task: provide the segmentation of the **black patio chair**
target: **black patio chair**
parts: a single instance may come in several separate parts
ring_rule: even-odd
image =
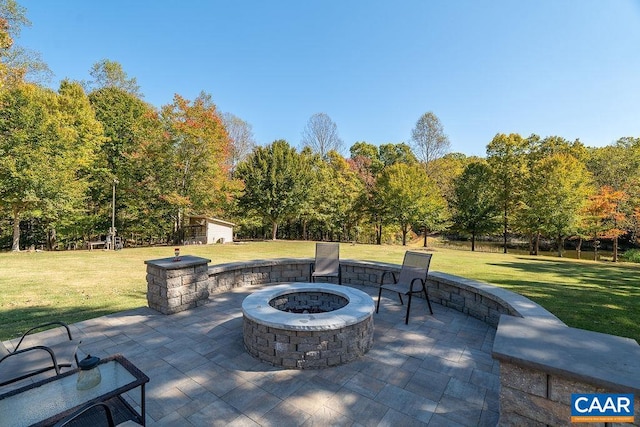
[[[339,258],[339,243],[316,243],[316,252],[315,261],[311,267],[311,281],[314,282],[316,277],[322,277],[337,278],[339,284],[341,285],[341,270]]]
[[[30,329],[23,335],[13,350],[10,350],[0,341],[0,386],[2,386],[36,375],[52,370],[59,375],[61,368],[70,368],[74,362],[78,365],[77,352],[80,341],[73,339],[69,327],[65,323],[56,321],[36,326]],[[45,341],[30,342],[29,345],[23,345],[27,337],[34,331],[54,325],[61,328],[61,332],[65,332]]]
[[[114,412],[110,405],[104,402],[96,402],[98,403],[88,404],[71,414],[54,425],[54,427],[73,426],[101,426],[106,424],[109,427],[141,426],[136,421],[129,420],[116,424],[117,417],[114,416]]]
[[[380,282],[376,313],[379,311],[382,290],[386,290],[396,292],[400,299],[400,303],[404,305],[402,295],[408,295],[408,300],[406,313],[405,324],[408,324],[410,312],[411,300],[413,294],[418,294],[423,293],[427,302],[430,313],[433,314],[431,304],[427,293],[426,282],[430,263],[432,255],[420,252],[406,251],[399,276],[397,278],[395,272],[389,271],[383,272]],[[390,274],[393,279],[393,283],[384,283],[385,277]]]

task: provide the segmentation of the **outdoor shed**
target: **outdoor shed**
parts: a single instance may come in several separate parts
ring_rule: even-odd
[[[233,227],[235,224],[220,219],[203,216],[190,216],[189,223],[185,236],[185,244],[203,244],[226,243],[233,242]]]

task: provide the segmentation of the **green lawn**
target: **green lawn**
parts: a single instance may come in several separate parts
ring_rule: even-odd
[[[58,318],[70,323],[119,311],[146,305],[145,260],[174,256],[172,247],[129,248],[116,252],[88,251],[0,253],[0,341],[12,338],[32,325]],[[434,254],[431,269],[491,283],[522,294],[539,303],[570,326],[634,338],[640,342],[640,265],[599,263],[539,256],[538,257],[447,249],[436,246],[432,248]],[[314,257],[314,243],[277,241],[224,245],[182,247],[182,253],[210,258],[213,264],[233,261],[287,257]],[[406,247],[342,244],[341,258],[382,261],[400,264]]]

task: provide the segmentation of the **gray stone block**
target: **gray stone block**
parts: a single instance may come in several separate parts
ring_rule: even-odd
[[[522,367],[502,361],[500,364],[500,372],[501,386],[510,388],[522,391],[526,393],[542,397],[546,397],[547,389],[547,374],[543,372]]]
[[[500,404],[501,414],[506,413],[514,413],[543,424],[554,426],[562,426],[570,424],[571,415],[571,411],[569,406],[558,403],[542,397],[530,394],[502,385],[500,391]]]
[[[562,404],[569,406],[571,405],[571,393],[605,393],[606,390],[578,381],[566,378],[559,377],[554,375],[549,377],[549,399]]]

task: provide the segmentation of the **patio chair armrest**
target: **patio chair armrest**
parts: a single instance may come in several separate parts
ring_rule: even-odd
[[[390,270],[385,270],[382,274],[380,281],[380,285],[381,287],[384,283],[384,280],[387,275],[390,274],[392,275],[394,285],[396,282],[397,284],[397,278],[395,272]]]
[[[409,291],[411,293],[416,292],[418,292],[413,290],[414,283],[416,280],[420,281],[423,286],[425,282],[424,281],[422,278],[416,277],[411,281]],[[423,290],[421,289],[417,290],[419,291]]]
[[[19,354],[26,353],[31,351],[42,350],[47,352],[51,358],[53,366],[58,376],[60,374],[60,370],[55,354],[51,348],[44,346],[40,345],[38,346],[34,346],[19,350],[16,350],[6,355],[0,359],[0,363],[8,358]]]
[[[66,323],[59,321],[55,321],[42,324],[33,327],[23,334],[15,348],[17,351],[21,344],[27,335],[34,331],[45,327],[57,325],[65,328],[70,341],[73,340],[71,332],[69,327]]]

